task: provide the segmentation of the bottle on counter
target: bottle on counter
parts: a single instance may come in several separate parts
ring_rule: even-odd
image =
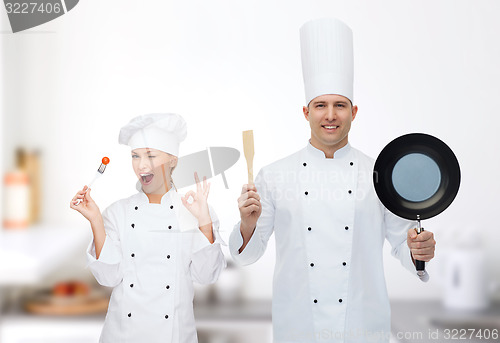
[[[40,152],[36,150],[28,151],[22,148],[17,150],[17,163],[16,161],[17,168],[28,174],[30,192],[29,201],[29,224],[32,225],[38,223],[40,219],[40,201],[41,193],[40,188],[41,184],[40,169]]]
[[[25,228],[38,222],[40,218],[40,196],[41,198],[40,186],[41,182],[40,173],[39,151],[27,151],[23,148],[18,148],[16,151],[14,171],[6,173],[4,177],[4,199],[3,227],[7,229],[16,229]]]
[[[4,179],[4,192],[3,227],[6,229],[22,229],[28,227],[29,223],[30,209],[30,197],[29,178],[27,172],[20,170],[16,170],[11,172],[6,173]]]

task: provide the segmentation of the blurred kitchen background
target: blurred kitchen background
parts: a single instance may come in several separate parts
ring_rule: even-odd
[[[188,137],[181,147],[182,156],[216,145],[242,149],[241,131],[254,129],[256,172],[265,165],[304,147],[310,131],[301,110],[304,103],[298,29],[306,20],[335,15],[352,27],[354,34],[355,76],[355,102],[360,107],[350,135],[350,143],[373,157],[393,138],[409,132],[425,132],[439,137],[453,149],[461,164],[462,184],[455,202],[441,215],[423,222],[425,228],[434,232],[438,244],[435,259],[427,266],[432,279],[425,284],[410,276],[390,254],[390,246],[385,246],[385,274],[393,311],[393,341],[424,342],[431,330],[460,329],[492,330],[500,327],[499,293],[500,229],[498,220],[500,184],[498,113],[500,106],[500,20],[500,3],[494,0],[378,1],[263,1],[165,1],[84,0],[64,16],[36,28],[12,34],[4,7],[0,8],[1,76],[0,156],[2,229],[0,233],[0,342],[97,342],[102,327],[109,290],[99,286],[85,267],[85,249],[92,236],[85,218],[69,208],[69,201],[82,186],[90,181],[104,155],[112,159],[103,177],[96,181],[91,194],[102,210],[115,201],[136,192],[128,148],[117,144],[118,129],[136,115],[154,112],[176,112],[183,115],[188,124]],[[223,247],[230,265],[216,285],[196,288],[195,304],[200,343],[270,342],[272,335],[270,307],[275,250],[272,237],[264,257],[247,268],[232,265],[227,247]],[[230,188],[226,190],[220,174],[211,179],[210,200],[221,219],[221,234],[226,241],[239,217],[236,200],[247,177],[244,157],[225,173]]]

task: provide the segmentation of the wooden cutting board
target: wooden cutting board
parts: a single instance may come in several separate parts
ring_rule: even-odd
[[[49,295],[34,297],[26,301],[24,305],[26,311],[34,314],[43,315],[68,316],[75,315],[86,315],[102,313],[106,312],[109,304],[109,297],[102,295],[91,295],[87,296],[71,296],[65,297]]]

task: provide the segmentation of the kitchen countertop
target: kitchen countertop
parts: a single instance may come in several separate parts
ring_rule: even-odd
[[[85,244],[88,244],[91,236],[90,229],[84,226],[67,226],[39,225],[20,230],[10,230],[0,229],[0,286],[23,285],[34,285],[41,281],[45,276],[56,270],[67,261],[68,257],[73,256],[78,249],[84,249]]]
[[[210,342],[216,339],[224,341],[237,341],[243,343],[255,343],[254,337],[258,337],[258,341],[263,343],[272,342],[271,307],[271,300],[231,303],[210,302],[206,303],[196,303],[194,307],[197,328],[200,336],[199,343]],[[45,316],[29,314],[19,310],[0,314],[0,342],[6,343],[26,341],[40,343],[97,342],[104,322],[105,313],[85,316]]]
[[[500,342],[500,302],[492,303],[488,309],[476,312],[452,310],[447,309],[438,301],[431,301],[391,301],[391,307],[392,313],[391,318],[392,334],[397,341],[407,343],[418,342],[422,343],[429,342],[451,342],[455,341],[466,342]],[[495,340],[494,333],[498,335]]]
[[[246,301],[230,303],[211,302],[205,303],[195,303],[194,307],[194,311],[196,322],[208,320],[213,321],[256,321],[271,322],[271,300],[262,300],[260,301]],[[42,315],[30,314],[18,308],[16,310],[3,313],[0,312],[0,318],[2,316],[13,319],[14,318],[26,320],[34,320],[49,321],[54,319],[70,321],[76,319],[81,320],[100,321],[104,321],[105,316],[105,312],[93,315],[72,316]]]

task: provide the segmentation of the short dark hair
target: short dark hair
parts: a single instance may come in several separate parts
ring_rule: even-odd
[[[353,108],[353,104],[351,100],[348,98],[346,99],[348,99],[351,106],[351,110]],[[310,103],[315,99],[312,99],[307,105],[306,107],[309,109],[309,107]]]

